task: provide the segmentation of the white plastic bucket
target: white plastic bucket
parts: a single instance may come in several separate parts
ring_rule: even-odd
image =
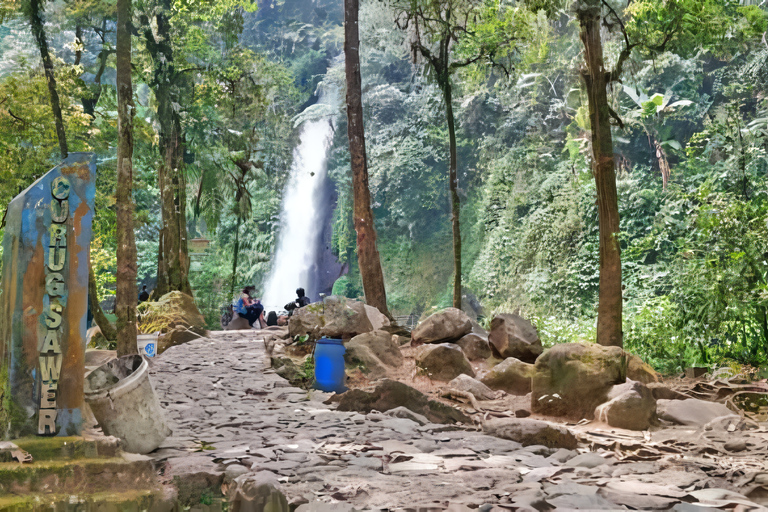
[[[85,380],[84,392],[85,400],[90,407],[96,420],[106,435],[111,435],[122,439],[126,451],[136,453],[147,453],[157,448],[171,432],[166,424],[163,410],[149,380],[147,361],[137,354],[112,360],[92,372]]]
[[[138,349],[140,354],[146,357],[154,357],[157,353],[157,347],[158,333],[154,333],[152,334],[139,334],[137,337],[137,341]]]

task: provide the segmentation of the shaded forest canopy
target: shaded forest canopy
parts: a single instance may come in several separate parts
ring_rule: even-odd
[[[622,81],[608,85],[620,221],[624,346],[664,371],[709,364],[764,364],[768,358],[768,55],[765,2],[700,2],[701,20],[680,21],[679,41],[655,41],[652,20],[675,20],[665,1],[603,3],[616,14],[601,29],[606,60],[612,67],[622,60],[625,26],[630,36],[646,30],[653,52],[636,47],[623,63]],[[194,255],[189,278],[199,306],[212,327],[218,322],[220,305],[231,300],[232,254],[238,243],[237,283],[262,285],[275,249],[281,198],[301,122],[313,115],[319,84],[344,90],[343,7],[339,0],[284,0],[207,2],[135,0],[132,65],[135,108],[134,196],[139,281],[151,285],[156,274],[161,208],[157,178],[161,161],[156,74],[145,29],[157,34],[157,26],[141,24],[166,3],[171,6],[169,39],[177,72],[173,101],[184,143],[183,164],[187,237],[210,239],[211,246],[205,256]],[[584,57],[576,11],[569,4],[507,5],[526,10],[525,27],[513,50],[456,69],[452,76],[461,213],[463,290],[468,302],[480,302],[486,317],[497,311],[519,311],[534,321],[545,344],[594,339],[599,278],[598,214],[592,169],[589,108],[582,76]],[[395,24],[399,1],[364,1],[360,6],[361,70],[370,187],[389,306],[394,314],[420,314],[451,305],[453,260],[448,179],[448,134],[439,79],[411,50],[414,33]],[[91,256],[101,300],[114,293],[117,102],[115,87],[115,12],[112,3],[93,0],[61,0],[43,4],[46,26],[70,151],[94,151],[99,157],[97,207]],[[39,53],[20,2],[3,1],[0,40],[0,203],[1,207],[59,160],[59,145]],[[363,295],[357,265],[347,127],[342,105],[329,155],[329,173],[336,189],[331,249],[349,269],[332,291],[353,298]],[[694,27],[704,20],[723,29],[706,40]],[[458,42],[451,50],[468,56],[474,50]],[[739,16],[720,19],[730,9]]]

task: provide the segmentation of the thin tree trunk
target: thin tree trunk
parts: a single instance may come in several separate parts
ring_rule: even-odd
[[[359,0],[345,0],[345,41],[344,45],[346,68],[348,135],[353,182],[354,224],[357,236],[357,247],[358,261],[366,302],[391,319],[391,314],[388,309],[382,268],[376,242],[377,238],[371,206],[365,143],[359,53],[359,28],[358,24]]]
[[[42,17],[43,7],[44,0],[28,0],[26,8],[32,31],[37,43],[41,56],[50,97],[50,101],[54,117],[56,132],[59,144],[62,160],[68,156],[68,148],[59,97],[57,91],[53,63],[51,58],[44,28],[44,21]]]
[[[165,265],[164,254],[165,256],[164,241],[167,236],[163,233],[166,229],[162,222],[158,232],[158,242],[157,275],[155,291],[158,298],[169,292],[168,286],[167,271]],[[158,172],[158,184],[162,182],[162,165]],[[159,187],[160,191],[160,202],[162,208],[163,202],[163,192],[162,187]]]
[[[107,340],[112,341],[116,340],[117,336],[115,328],[107,318],[99,302],[95,275],[92,267],[89,262],[89,281],[88,285],[89,289],[88,295],[90,308],[96,324],[100,329],[102,334]]]
[[[458,193],[457,158],[457,147],[455,129],[455,120],[452,105],[452,89],[450,77],[446,77],[443,81],[443,92],[446,109],[446,117],[449,134],[449,151],[450,155],[449,168],[449,187],[451,203],[451,216],[453,240],[454,270],[453,293],[453,307],[458,309],[462,308],[462,273],[461,252],[462,246],[460,226],[460,199]]]
[[[104,18],[102,22],[102,28],[101,32],[102,36],[102,48],[98,55],[99,63],[99,67],[94,79],[94,83],[88,86],[89,91],[93,94],[93,98],[83,98],[82,101],[83,108],[85,113],[93,117],[95,116],[95,107],[102,93],[102,89],[101,80],[106,68],[108,57],[114,50],[110,50],[107,45],[103,35],[106,30],[106,18]]]
[[[136,280],[137,272],[137,257],[133,225],[134,208],[132,194],[133,117],[135,108],[132,98],[131,59],[131,34],[132,0],[117,0],[116,59],[116,81],[118,105],[117,189],[116,196],[117,275],[116,296],[117,332],[117,355],[121,356],[138,353],[137,340],[136,310],[138,293]]]
[[[596,185],[599,227],[600,274],[597,333],[597,342],[602,345],[622,346],[622,282],[619,231],[619,214],[608,98],[606,89],[607,77],[603,59],[603,51],[600,33],[600,3],[596,2],[585,5],[578,14],[585,53],[586,70],[583,74],[587,89],[592,139],[593,169]]]
[[[241,225],[241,218],[238,214],[235,236],[234,252],[233,259],[232,274],[230,294],[231,297],[234,297],[234,292],[236,284],[237,274],[238,257],[239,251],[239,232]]]
[[[83,33],[82,26],[79,20],[76,25],[75,36],[75,43],[77,46],[75,53],[75,58],[74,65],[77,66],[81,63],[83,42],[82,37]]]

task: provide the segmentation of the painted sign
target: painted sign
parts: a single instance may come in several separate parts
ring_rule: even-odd
[[[90,153],[73,153],[60,165],[50,171],[13,200],[8,208],[3,247],[3,270],[0,294],[0,345],[1,362],[0,377],[8,400],[3,400],[0,412],[0,425],[8,426],[5,437],[18,437],[26,435],[74,435],[80,433],[82,418],[85,342],[90,237],[95,187],[95,167]]]
[[[60,176],[51,181],[51,192],[52,196],[50,204],[51,222],[49,230],[49,242],[45,284],[44,303],[47,298],[48,306],[45,313],[45,322],[47,329],[39,354],[40,396],[38,430],[39,435],[56,435],[56,394],[61,368],[61,328],[64,309],[61,301],[66,300],[66,283],[61,272],[65,266],[67,258],[67,234],[66,223],[69,215],[69,204],[70,182],[66,177]]]

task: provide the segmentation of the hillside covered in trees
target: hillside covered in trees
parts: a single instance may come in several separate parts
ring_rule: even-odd
[[[589,340],[620,344],[665,372],[712,364],[764,364],[768,351],[768,8],[757,0],[591,1],[383,0],[359,4],[359,55],[368,186],[389,311],[394,315],[419,315],[460,303],[482,320],[499,311],[518,311],[532,320],[545,344]],[[281,202],[303,122],[325,118],[334,124],[328,156],[327,212],[305,221],[326,232],[324,247],[344,269],[328,293],[368,299],[359,268],[346,97],[344,4],[341,0],[192,1],[188,0],[134,0],[128,31],[132,106],[118,102],[117,10],[114,4],[97,0],[3,1],[0,52],[0,208],[60,160],[65,151],[93,151],[98,157],[97,207],[91,253],[94,288],[104,305],[114,293],[118,272],[118,192],[133,191],[137,281],[158,291],[191,291],[211,327],[217,325],[221,307],[244,284],[263,288],[273,263],[280,226]],[[118,115],[122,107],[132,115],[132,187],[118,187]],[[195,253],[191,239],[203,240],[206,252]],[[336,104],[319,101],[322,94],[338,96]],[[59,116],[52,105],[51,90],[56,90]]]

